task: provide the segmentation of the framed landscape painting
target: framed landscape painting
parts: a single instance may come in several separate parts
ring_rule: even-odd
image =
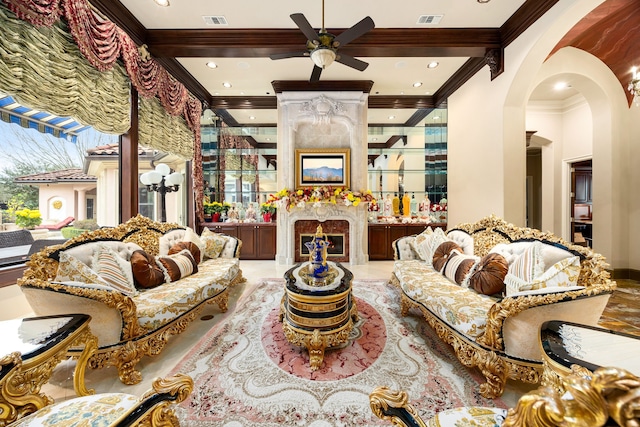
[[[297,149],[295,152],[295,163],[296,189],[303,187],[328,185],[349,187],[350,171],[350,149]]]

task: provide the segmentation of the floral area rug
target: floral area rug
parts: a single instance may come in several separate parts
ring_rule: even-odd
[[[252,292],[246,291],[227,320],[211,329],[172,371],[186,373],[194,379],[195,387],[190,397],[175,409],[182,427],[295,426],[329,427],[390,425],[376,418],[371,412],[368,395],[379,384],[406,391],[422,417],[426,419],[445,409],[461,406],[507,406],[500,400],[487,400],[478,394],[478,385],[482,380],[481,375],[462,366],[447,345],[443,344],[422,318],[411,316],[399,318],[399,291],[382,280],[354,281],[353,291],[361,318],[352,331],[351,340],[341,348],[326,350],[322,367],[314,372],[310,372],[306,350],[289,344],[284,337],[278,318],[284,283],[281,279],[269,279],[257,284]]]

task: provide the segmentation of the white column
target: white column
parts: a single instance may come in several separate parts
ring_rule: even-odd
[[[77,205],[76,220],[82,220],[86,219],[86,191],[84,190],[77,190]]]

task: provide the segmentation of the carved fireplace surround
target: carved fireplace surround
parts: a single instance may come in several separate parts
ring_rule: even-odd
[[[357,207],[348,207],[322,203],[323,207],[313,208],[310,203],[308,208],[295,208],[283,215],[278,211],[278,256],[283,255],[287,256],[284,264],[295,264],[296,245],[300,244],[295,239],[295,222],[302,220],[315,220],[321,224],[328,220],[345,220],[349,222],[348,233],[348,264],[362,264],[368,261],[367,243],[368,239],[367,230],[367,208],[364,204]],[[284,243],[283,247],[279,246],[282,241]]]
[[[353,191],[366,190],[368,185],[367,164],[367,104],[368,94],[360,91],[322,92],[284,92],[278,93],[278,188],[295,188],[295,149],[350,149],[351,167],[351,181],[349,187]],[[348,263],[354,265],[368,263],[367,203],[356,207],[325,203],[309,204],[304,207],[294,207],[289,211],[280,207],[277,217],[277,249],[276,262],[281,265],[290,265],[295,263],[296,246],[295,223],[301,220],[314,220],[320,223],[329,220],[348,220]]]

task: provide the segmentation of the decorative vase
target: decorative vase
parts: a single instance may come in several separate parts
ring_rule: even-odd
[[[263,213],[263,221],[266,222],[271,222],[272,218],[272,214],[267,212],[268,213]]]
[[[212,215],[210,214],[204,214],[204,221],[207,222],[212,222]]]
[[[220,222],[221,220],[221,214],[220,212],[216,212],[212,214],[212,222]]]

